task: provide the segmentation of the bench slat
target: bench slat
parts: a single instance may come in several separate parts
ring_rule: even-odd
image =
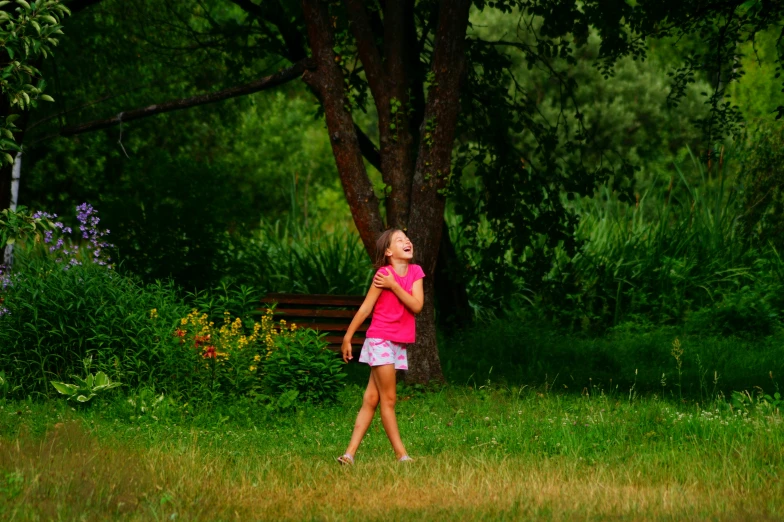
[[[277,308],[275,311],[275,316],[280,315],[287,319],[291,317],[320,318],[353,318],[357,311],[351,310],[340,310],[318,309],[299,309]]]
[[[261,301],[265,303],[292,304],[310,305],[331,306],[354,306],[358,307],[364,302],[365,296],[347,296],[310,294],[268,294]]]
[[[311,328],[326,333],[322,338],[328,344],[328,349],[340,353],[344,336],[339,333],[348,330],[349,322],[340,322],[335,319],[353,319],[364,300],[364,296],[343,296],[316,294],[294,294],[272,293],[265,296],[260,302],[268,304],[275,303],[284,307],[276,307],[274,314],[277,319],[285,319],[289,324],[293,323],[302,328]],[[369,317],[357,330],[351,340],[353,355],[358,355],[365,339],[365,331],[369,328]],[[267,307],[256,309],[261,314],[266,313]],[[325,319],[325,322],[319,322],[318,319]],[[334,309],[341,306],[345,309]]]

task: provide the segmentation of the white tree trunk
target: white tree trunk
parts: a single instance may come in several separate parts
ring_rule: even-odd
[[[22,151],[20,150],[16,155],[12,171],[11,195],[10,208],[12,212],[16,210],[18,201],[19,183],[20,183],[22,160]],[[14,244],[6,245],[3,258],[3,263],[7,268],[11,268],[13,261],[13,254]]]

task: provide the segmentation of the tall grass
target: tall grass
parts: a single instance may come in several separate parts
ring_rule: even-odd
[[[577,236],[586,241],[583,250],[570,261],[562,255],[550,277],[566,288],[571,287],[577,289],[561,301],[568,320],[578,327],[588,324],[615,325],[627,319],[674,324],[684,321],[693,311],[712,307],[729,325],[727,334],[745,331],[769,335],[778,324],[778,316],[784,304],[780,294],[784,287],[784,263],[773,245],[755,245],[742,235],[740,223],[745,209],[738,202],[738,177],[727,172],[725,161],[711,171],[693,157],[691,167],[695,172],[688,176],[679,168],[669,183],[651,186],[632,206],[621,203],[605,188],[597,197],[578,202],[577,209],[581,218]]]
[[[347,226],[339,227],[327,232],[315,222],[308,225],[301,221],[291,220],[286,222],[264,223],[250,237],[235,243],[228,256],[229,276],[236,281],[265,291],[316,294],[346,294],[359,295],[365,293],[370,284],[373,267],[358,235]]]

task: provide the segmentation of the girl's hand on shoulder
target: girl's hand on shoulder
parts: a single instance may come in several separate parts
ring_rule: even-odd
[[[382,288],[391,289],[397,284],[390,267],[384,267],[378,271],[374,277],[373,281],[373,285],[377,288]]]
[[[344,338],[341,349],[342,357],[345,363],[353,359],[351,343],[349,339]]]

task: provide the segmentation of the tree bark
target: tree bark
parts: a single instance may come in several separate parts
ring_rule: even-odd
[[[444,190],[447,185],[451,171],[451,159],[460,105],[460,83],[465,62],[465,37],[471,0],[442,0],[439,10],[439,20],[434,47],[432,69],[435,80],[429,91],[424,118],[419,131],[421,137],[412,188],[411,205],[410,234],[419,253],[418,257],[426,274],[430,277],[425,285],[425,302],[431,304],[417,316],[417,342],[411,352],[411,368],[406,379],[411,382],[427,382],[435,378],[443,379],[436,341],[436,324],[433,303],[435,296],[434,276],[443,227],[445,201]]]
[[[12,212],[16,210],[18,201],[18,192],[21,175],[22,159],[23,153],[21,150],[16,154],[12,172],[12,178],[10,194],[10,205],[9,207]],[[13,260],[14,244],[5,245],[3,260],[3,265],[8,269],[12,268],[13,264]]]
[[[404,32],[406,17],[414,18],[413,3],[409,0],[389,0],[385,3],[383,28],[384,34],[383,55],[376,44],[373,25],[362,0],[345,0],[353,34],[357,42],[357,50],[363,65],[370,89],[374,99],[378,116],[381,167],[380,171],[385,184],[391,189],[386,199],[387,225],[407,231],[410,208],[410,193],[415,161],[411,128],[408,112],[409,102],[409,83],[405,62],[410,51],[411,41]]]
[[[12,197],[13,176],[14,164],[3,163],[0,167],[0,211],[10,208]],[[30,111],[21,111],[15,124],[19,130],[15,134],[15,139],[18,144],[22,144],[29,119]],[[13,113],[8,105],[7,101],[4,100],[1,115],[6,116]]]
[[[344,78],[333,51],[334,43],[333,29],[327,7],[321,0],[303,0],[302,4],[315,70],[307,72],[303,77],[304,81],[319,94],[324,108],[325,118],[333,152],[345,195],[364,246],[368,254],[374,252],[376,239],[384,228],[379,209],[379,204],[366,170],[352,117],[347,108],[348,103],[344,93]]]

